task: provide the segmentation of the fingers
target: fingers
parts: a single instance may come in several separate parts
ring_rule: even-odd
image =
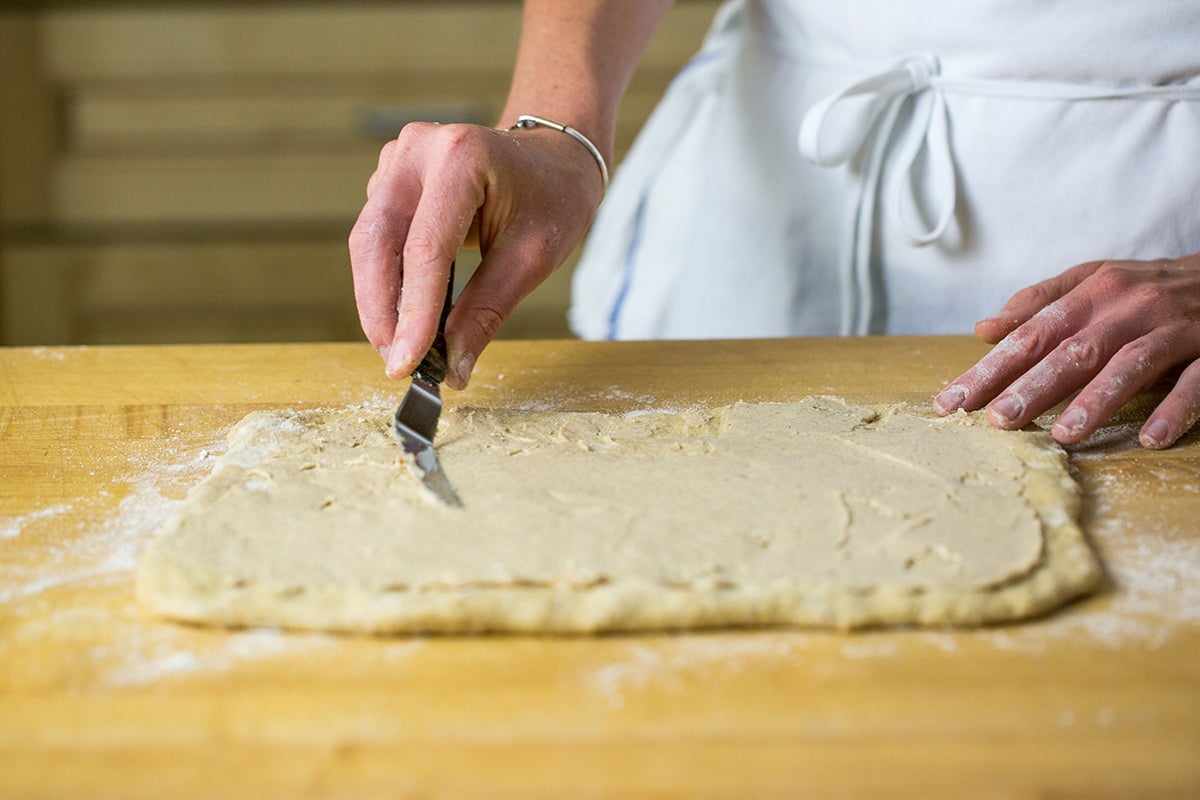
[[[1146,447],[1167,447],[1185,433],[1200,415],[1200,256],[1173,261],[1092,263],[1081,265],[1056,278],[1016,294],[999,316],[980,322],[986,334],[1016,323],[991,352],[937,395],[933,403],[940,414],[986,407],[989,422],[1003,429],[1019,428],[1079,390],[1050,431],[1056,440],[1066,444],[1082,441],[1139,392],[1179,366],[1185,366],[1177,383],[1144,426],[1140,439]],[[1047,306],[1030,314],[1032,305],[1051,298]]]
[[[392,204],[383,202],[377,195],[365,205],[350,233],[349,243],[355,300],[362,328],[368,340],[387,359],[386,350],[393,340],[396,325],[400,282],[400,260],[402,244],[406,238],[410,217],[393,211]]]
[[[1102,266],[1104,262],[1097,261],[1078,265],[1059,275],[1025,288],[1014,294],[996,315],[979,321],[975,326],[975,334],[985,342],[996,344],[1041,311],[1065,296]]]
[[[447,384],[457,390],[465,389],[478,356],[495,335],[520,302],[546,278],[557,264],[554,254],[539,245],[537,239],[509,237],[488,250],[469,282],[464,286],[447,321],[447,342],[449,365]]]
[[[470,126],[440,126],[417,122],[404,128],[399,138],[382,149],[378,167],[368,183],[368,199],[351,232],[349,242],[356,304],[364,333],[385,360],[388,376],[400,378],[410,373],[433,341],[445,293],[450,263],[467,236],[472,221],[485,196],[487,177],[483,168],[486,130]]]
[[[1172,332],[1159,329],[1120,348],[1098,375],[1086,385],[1076,398],[1070,403],[1052,427],[1052,434],[1057,441],[1066,444],[1076,443],[1086,438],[1139,392],[1161,378],[1173,365],[1186,356],[1182,343]]]
[[[513,287],[503,283],[489,289],[480,289],[478,280],[473,280],[465,286],[447,322],[448,371],[446,381],[451,388],[462,390],[467,387],[478,355],[496,335],[523,295],[510,297],[508,292],[493,290]],[[486,267],[481,263],[476,275]]]
[[[980,409],[1054,351],[1059,344],[1083,327],[1087,320],[1088,309],[1067,300],[1061,300],[1047,306],[1007,336],[974,366],[956,379],[938,394],[933,403],[939,414],[946,415],[961,408],[970,411]],[[1012,396],[1008,416],[1015,419],[1024,416],[1030,407],[1031,396]],[[1051,374],[1035,376],[1053,390],[1057,390]],[[1063,359],[1070,359],[1072,354],[1063,354]],[[1087,346],[1080,342],[1079,346],[1086,350]]]
[[[419,176],[407,161],[397,162],[398,141],[392,140],[382,148],[377,168],[368,182],[368,199],[350,232],[348,244],[351,261],[355,299],[362,328],[368,340],[386,360],[388,348],[393,340],[397,317],[400,280],[400,257],[412,216],[403,210],[414,206],[420,190]]]
[[[367,188],[367,196],[370,200],[381,178],[389,173],[392,160],[398,147],[398,140],[391,140],[384,145],[381,149],[380,155],[376,169],[368,181]]]
[[[1200,360],[1192,362],[1182,373],[1173,388],[1148,419],[1139,434],[1139,441],[1145,447],[1152,449],[1163,449],[1173,444],[1200,420]]]
[[[1008,429],[1020,428],[1048,409],[1062,401],[1078,388],[1092,380],[1109,360],[1121,336],[1097,325],[1080,334],[1068,337],[1049,354],[1003,390],[988,407],[987,413],[990,422],[997,427]]]
[[[433,341],[446,293],[450,265],[467,237],[478,209],[484,202],[485,189],[481,176],[483,171],[477,146],[465,136],[449,139],[427,167],[422,193],[411,222],[403,248],[398,315],[386,365],[387,374],[394,379],[408,375],[417,365]]]

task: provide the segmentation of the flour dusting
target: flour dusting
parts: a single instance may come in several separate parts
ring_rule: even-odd
[[[14,538],[22,534],[28,526],[41,520],[52,518],[68,512],[72,509],[72,504],[58,504],[53,506],[40,509],[21,516],[0,521],[0,540]]]
[[[42,346],[30,348],[30,354],[40,359],[44,359],[58,361],[65,361],[68,355],[61,349]]]
[[[32,512],[9,523],[3,530],[16,532],[0,538],[15,538],[35,521],[55,519],[60,528],[54,542],[37,548],[36,559],[28,565],[13,558],[0,558],[0,577],[4,578],[0,592],[0,603],[12,603],[58,587],[84,583],[131,579],[138,555],[148,540],[178,506],[181,499],[166,497],[159,488],[165,477],[185,472],[201,473],[204,468],[193,455],[185,461],[164,461],[131,474],[126,480],[130,492],[117,503],[115,510],[104,511],[105,506],[111,505],[112,491],[103,489],[93,497]]]
[[[226,430],[216,431],[208,441],[196,442],[181,430],[153,440],[134,440],[122,456],[128,466],[123,474],[92,496],[47,506],[13,518],[0,519],[0,619],[6,624],[0,637],[0,660],[15,685],[33,689],[55,679],[37,666],[40,651],[49,642],[74,650],[80,662],[66,679],[79,687],[135,688],[172,680],[203,679],[269,659],[297,659],[337,650],[341,640],[325,634],[284,632],[276,629],[203,631],[146,618],[133,600],[134,575],[139,554],[182,504],[186,491],[224,459]],[[382,643],[372,651],[381,664],[401,663],[425,648],[424,639],[412,638]],[[384,421],[394,398],[375,397],[352,406]],[[56,592],[51,604],[43,603],[43,595]]]
[[[94,496],[54,504],[0,521],[0,614],[7,623],[0,641],[0,663],[13,670],[27,664],[29,684],[41,679],[32,668],[40,640],[77,641],[92,670],[94,684],[120,689],[221,674],[262,660],[333,653],[342,641],[333,636],[262,630],[214,632],[198,637],[194,630],[145,619],[130,599],[112,605],[113,589],[105,592],[109,605],[95,605],[90,588],[126,584],[131,599],[134,569],[140,552],[183,501],[183,491],[212,469],[224,447],[221,437],[197,444],[177,436],[133,445],[127,472],[116,484]],[[1130,523],[1101,504],[1087,532],[1101,550],[1113,585],[1109,592],[1067,608],[1041,621],[974,631],[868,632],[841,638],[829,657],[843,665],[902,657],[913,643],[954,658],[976,643],[999,651],[1034,654],[1081,643],[1115,649],[1132,646],[1160,647],[1178,635],[1195,635],[1200,628],[1200,542],[1189,532],[1129,529]],[[715,670],[735,672],[768,668],[789,669],[815,657],[818,644],[840,634],[776,631],[629,638],[627,644],[609,643],[610,660],[580,672],[582,680],[609,708],[622,709],[631,693],[657,686],[681,688]],[[1078,460],[1097,459],[1136,445],[1136,424],[1115,427],[1071,455]],[[422,638],[407,638],[379,644],[377,656],[387,661],[404,661],[427,646]],[[1117,499],[1127,489],[1118,468],[1097,476],[1093,500]],[[57,604],[53,615],[42,614],[37,601],[44,593],[87,588]],[[395,398],[379,397],[361,405],[365,414],[385,415]],[[50,528],[56,533],[52,543],[37,545],[36,559],[18,559]],[[1200,486],[1172,481],[1177,494],[1200,495]],[[566,395],[547,401],[548,407],[573,400]],[[654,398],[614,397],[649,404]],[[1113,723],[1109,709],[1097,724]],[[627,414],[636,418],[650,409],[635,409]]]
[[[685,676],[695,677],[710,668],[740,672],[752,664],[760,666],[771,663],[784,664],[792,660],[806,642],[805,634],[791,632],[767,632],[762,633],[722,634],[703,633],[653,638],[646,643],[634,642],[629,645],[622,657],[598,668],[585,670],[583,677],[586,684],[602,697],[608,707],[615,710],[625,707],[627,694],[653,685],[680,690]]]
[[[322,634],[289,634],[273,629],[261,629],[226,632],[216,637],[205,637],[201,642],[187,641],[180,631],[171,625],[155,625],[148,630],[141,626],[142,633],[131,631],[132,637],[116,644],[93,647],[90,654],[94,662],[100,666],[101,680],[106,685],[120,688],[150,685],[164,680],[224,674],[243,664],[281,657],[309,654],[336,646],[335,638]]]

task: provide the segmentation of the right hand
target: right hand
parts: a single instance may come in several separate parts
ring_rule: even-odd
[[[466,388],[474,362],[518,303],[567,259],[584,235],[604,191],[598,169],[586,150],[570,137],[548,128],[502,131],[475,125],[412,123],[382,149],[377,168],[366,186],[368,199],[351,232],[349,243],[356,301],[363,332],[384,359],[388,376],[398,378],[411,374],[434,339],[452,260],[462,246],[479,246],[482,257],[480,266],[462,290],[447,321],[446,334],[449,361],[448,386]]]

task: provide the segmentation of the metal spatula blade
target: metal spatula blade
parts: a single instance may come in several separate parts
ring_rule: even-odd
[[[440,466],[433,445],[442,407],[440,385],[447,372],[446,345],[444,333],[446,320],[450,311],[454,281],[454,265],[452,261],[446,294],[434,343],[412,375],[412,383],[393,416],[393,432],[396,439],[406,452],[414,455],[417,469],[421,473],[423,482],[442,502],[454,507],[461,507],[462,503]]]
[[[414,455],[417,468],[421,472],[424,485],[448,505],[461,507],[462,503],[449,482],[437,459],[433,444],[442,406],[438,383],[426,379],[419,372],[414,374],[411,386],[396,411],[393,420],[393,432],[398,442],[406,452]]]

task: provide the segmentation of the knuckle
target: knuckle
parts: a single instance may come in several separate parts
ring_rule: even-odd
[[[1055,299],[1048,284],[1043,282],[1028,286],[1016,292],[1012,299],[1014,303],[1024,306],[1043,308],[1050,305]]]
[[[1143,281],[1129,286],[1123,291],[1127,300],[1134,308],[1148,310],[1161,310],[1165,313],[1169,313],[1168,309],[1175,304],[1175,300],[1166,289],[1152,282]]]
[[[388,143],[398,148],[407,147],[425,138],[433,131],[440,127],[435,123],[420,121],[414,121],[405,124],[400,131],[395,139]]]
[[[404,125],[396,137],[383,145],[380,157],[380,167],[384,168],[394,163],[399,159],[415,157],[422,153],[435,152],[447,142],[446,132],[456,128],[469,126],[445,125],[431,122],[415,121]],[[453,133],[450,138],[455,138]]]
[[[445,165],[452,165],[458,167],[466,166],[470,167],[478,165],[484,158],[486,145],[477,126],[469,125],[440,125],[439,140],[437,150],[439,162]]]
[[[365,212],[356,221],[348,234],[348,244],[352,257],[364,257],[381,247],[393,232],[393,226],[384,214]]]
[[[536,229],[531,229],[523,234],[523,240],[515,244],[512,252],[518,263],[522,264],[526,273],[542,279],[554,272],[568,256],[570,249],[577,240],[570,237],[574,234],[557,225],[549,225]]]
[[[1194,350],[1190,342],[1195,338],[1187,323],[1167,323],[1159,326],[1149,333],[1130,342],[1121,349],[1119,354],[1123,361],[1134,367],[1157,373],[1162,372],[1193,356]]]
[[[1069,361],[1072,366],[1078,370],[1085,371],[1094,371],[1100,368],[1105,359],[1104,351],[1096,342],[1088,338],[1076,335],[1065,339],[1060,348],[1062,353]]]
[[[1143,375],[1156,371],[1166,353],[1165,347],[1160,343],[1149,337],[1141,337],[1125,345],[1119,350],[1117,355],[1128,371],[1133,371]]]
[[[490,306],[476,306],[467,310],[466,319],[481,335],[485,341],[489,341],[497,335],[505,320],[505,315],[495,308]]]
[[[381,147],[376,167],[376,174],[384,174],[390,172],[407,147],[402,140],[398,138],[387,142]]]
[[[440,261],[452,258],[454,254],[448,253],[441,241],[429,232],[421,231],[410,231],[403,248],[403,263],[405,267],[423,269]]]
[[[1108,261],[1101,264],[1089,279],[1093,289],[1106,296],[1122,296],[1142,285],[1138,271],[1128,263]]]
[[[555,258],[557,251],[555,244],[539,234],[530,235],[528,240],[522,243],[519,249],[520,257],[520,262],[528,272],[540,276],[550,274],[557,265]]]
[[[352,258],[352,266],[356,265],[359,256],[363,256],[374,247],[378,240],[374,232],[374,227],[371,222],[360,218],[351,229],[348,236],[348,245]]]
[[[1007,337],[1003,343],[1003,352],[1006,357],[1014,357],[1022,361],[1026,361],[1038,359],[1045,355],[1053,346],[1048,330],[1043,326],[1036,326],[1026,325],[1019,328]]]
[[[351,244],[361,243],[375,238],[374,233],[378,228],[377,216],[369,214],[362,214],[357,218],[350,231],[348,238]]]
[[[1130,318],[1136,317],[1147,324],[1147,331],[1155,320],[1188,318],[1189,314],[1188,304],[1191,293],[1179,290],[1179,285],[1172,281],[1169,268],[1161,262],[1104,262],[1089,279],[1087,284],[1093,309],[1110,308]]]

